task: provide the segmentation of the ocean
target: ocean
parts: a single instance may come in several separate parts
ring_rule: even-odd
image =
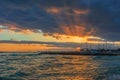
[[[0,80],[120,80],[120,56],[89,56],[71,55],[50,55],[44,54],[46,55],[40,55],[36,53],[0,53]]]

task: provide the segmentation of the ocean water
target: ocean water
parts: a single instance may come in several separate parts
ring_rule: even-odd
[[[87,56],[63,55],[39,55],[36,53],[0,53],[0,80],[120,80],[120,56]]]

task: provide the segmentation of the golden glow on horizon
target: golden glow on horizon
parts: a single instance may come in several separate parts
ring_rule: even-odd
[[[84,37],[72,36],[66,35],[56,34],[52,34],[54,35],[49,36],[51,35],[45,35],[46,39],[48,37],[52,39],[52,38],[56,38],[56,41],[54,42],[68,42],[81,43],[86,42],[87,38],[88,37]]]
[[[1,43],[0,46],[0,51],[8,51],[6,52],[13,51],[32,51],[43,50],[47,50],[51,48],[46,45],[32,44],[19,44],[5,43]]]
[[[59,51],[60,50],[61,51],[61,50],[64,50],[65,51],[65,50],[74,50],[74,48],[66,47],[66,48],[63,47],[57,47],[58,46],[50,45],[50,44],[49,45],[48,44],[15,44],[15,43],[0,43],[0,51],[3,51],[3,52],[18,52],[19,51],[19,52],[35,52],[35,51]],[[64,49],[66,49],[64,50]]]

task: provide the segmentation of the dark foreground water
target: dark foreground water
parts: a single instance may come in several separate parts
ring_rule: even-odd
[[[120,56],[84,56],[62,55],[39,55],[35,53],[0,53],[0,80],[120,80]]]

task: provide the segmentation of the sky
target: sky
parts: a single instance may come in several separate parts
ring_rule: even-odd
[[[30,51],[49,50],[76,50],[80,48],[86,43],[90,43],[94,44],[99,42],[99,44],[103,44],[104,42],[108,41],[108,43],[112,44],[113,42],[118,43],[120,42],[120,0],[0,0],[0,51],[27,51],[32,50]],[[118,48],[119,44],[117,44]],[[16,46],[16,48],[14,47],[12,46]]]

